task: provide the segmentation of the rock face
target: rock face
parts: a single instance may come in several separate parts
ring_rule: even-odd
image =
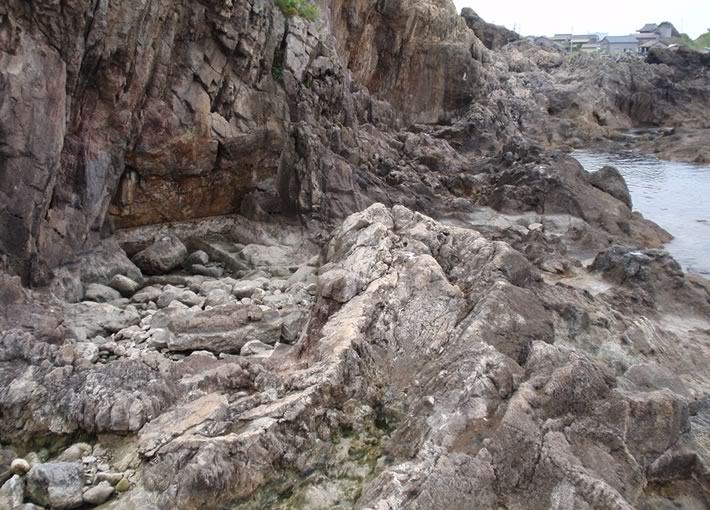
[[[14,509],[20,506],[24,499],[25,482],[20,476],[16,475],[4,482],[0,489],[0,507],[5,508]]]
[[[132,260],[145,274],[164,274],[179,266],[184,261],[187,256],[187,249],[183,243],[175,236],[167,235],[158,239],[149,246],[135,255]]]
[[[82,492],[84,481],[84,474],[80,463],[53,463],[51,464],[42,464],[34,466],[27,475],[27,491],[30,499],[36,503],[48,507],[60,509],[69,509],[78,507],[83,503]]]
[[[513,36],[475,20],[469,11],[458,17],[450,0],[389,1],[380,5],[362,1],[323,0],[315,21],[284,17],[272,0],[237,0],[230,2],[155,1],[146,6],[134,0],[59,8],[45,4],[40,10],[25,2],[14,0],[0,10],[8,28],[1,47],[0,111],[8,124],[24,127],[0,133],[6,171],[1,178],[2,198],[0,248],[4,268],[40,284],[48,279],[44,275],[93,246],[115,226],[128,227],[241,212],[255,219],[296,212],[329,225],[376,201],[405,204],[428,213],[426,190],[434,185],[427,172],[456,171],[469,164],[453,147],[478,153],[498,153],[506,143],[532,137],[539,143],[557,146],[601,139],[616,130],[638,124],[707,126],[705,113],[710,102],[699,59],[655,56],[655,64],[576,57],[568,59],[517,41],[496,52],[489,51],[480,40],[495,48]],[[421,125],[411,130],[395,131],[413,121],[439,125]],[[195,274],[215,274],[197,267]]]
[[[278,341],[281,335],[282,322],[278,313],[273,310],[264,311],[259,306],[235,305],[224,305],[215,307],[208,311],[200,311],[182,310],[178,308],[168,309],[153,316],[152,325],[159,328],[164,328],[175,334],[167,341],[167,348],[174,351],[208,350],[213,352],[238,353],[247,342],[255,340],[272,345]]]
[[[487,48],[491,50],[499,50],[508,43],[520,40],[521,38],[518,34],[501,26],[497,26],[489,23],[484,20],[471,8],[465,8],[461,11],[461,15],[464,19],[468,27],[474,32],[484,45]]]
[[[442,223],[403,207],[377,204],[347,218],[325,244],[315,276],[301,265],[292,280],[262,270],[247,298],[231,293],[243,279],[164,275],[134,296],[135,304],[117,302],[116,308],[137,308],[141,327],[128,314],[95,339],[100,360],[86,364],[71,353],[78,347],[13,328],[2,336],[0,411],[20,427],[3,421],[0,436],[4,444],[24,438],[107,432],[117,436],[108,446],[76,447],[83,462],[104,467],[93,488],[70,492],[78,503],[110,499],[115,508],[187,509],[242,505],[280,507],[332,504],[356,508],[466,506],[471,499],[487,507],[547,508],[562,497],[570,507],[642,508],[675,491],[701,506],[707,466],[703,448],[710,408],[704,403],[710,293],[684,277],[665,252],[614,247],[598,256],[590,271],[557,252],[567,269],[553,278],[535,267],[538,251],[556,250],[552,223],[539,230],[501,228],[486,235],[471,228]],[[54,461],[34,466],[28,477],[29,494],[42,494],[37,487],[74,487],[63,475],[69,468],[84,476],[79,464]],[[157,311],[160,295],[181,289],[202,298],[222,290],[225,304],[172,305]],[[299,310],[306,316],[291,345],[282,342],[286,318]],[[491,238],[494,232],[525,250]],[[252,236],[253,243],[264,247],[267,238]],[[41,299],[42,293],[28,293],[26,300]],[[112,305],[77,303],[80,308]],[[301,473],[285,483],[287,473]]]
[[[632,202],[630,193],[625,181],[617,169],[610,166],[606,166],[591,174],[590,179],[590,183],[594,186],[604,191],[621,201],[630,209],[632,209]]]

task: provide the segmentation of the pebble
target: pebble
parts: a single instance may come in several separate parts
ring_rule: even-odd
[[[13,460],[10,467],[13,474],[22,475],[26,474],[30,469],[30,464],[26,459],[18,458]]]
[[[124,478],[123,473],[117,472],[98,472],[96,475],[96,481],[105,481],[113,485],[117,484]]]
[[[116,485],[115,487],[116,491],[120,492],[124,492],[128,491],[130,487],[130,483],[129,482],[126,478],[122,478]]]

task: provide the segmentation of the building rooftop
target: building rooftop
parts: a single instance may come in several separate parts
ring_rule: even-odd
[[[643,26],[643,28],[638,31],[642,33],[649,32],[654,32],[657,28],[658,30],[658,25],[655,23],[649,23]]]
[[[591,35],[573,35],[571,39],[572,42],[581,42],[594,41],[598,40],[598,36],[593,34],[589,34]]]

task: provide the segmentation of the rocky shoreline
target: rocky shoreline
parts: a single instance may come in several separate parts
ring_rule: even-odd
[[[688,54],[653,53],[654,62],[569,57],[529,46],[468,12],[458,17],[450,0],[368,3],[321,0],[315,21],[286,17],[271,0],[67,2],[63,7],[12,1],[0,7],[0,118],[15,123],[0,132],[0,509],[95,508],[106,510],[280,509],[581,508],[704,508],[710,504],[710,281],[685,273],[662,247],[672,236],[637,212],[620,172],[609,166],[590,173],[565,152],[618,137],[621,130],[647,125],[676,128],[632,142],[661,156],[707,162],[703,146],[710,102],[708,63]]]

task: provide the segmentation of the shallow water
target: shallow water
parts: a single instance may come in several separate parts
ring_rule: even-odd
[[[617,168],[625,178],[631,193],[634,209],[661,226],[676,238],[666,245],[666,249],[673,255],[686,271],[710,276],[710,167],[696,164],[666,161],[660,160],[651,155],[642,154],[629,150],[621,150],[614,152],[576,151],[572,154],[588,171],[595,171],[605,165],[611,165]]]

